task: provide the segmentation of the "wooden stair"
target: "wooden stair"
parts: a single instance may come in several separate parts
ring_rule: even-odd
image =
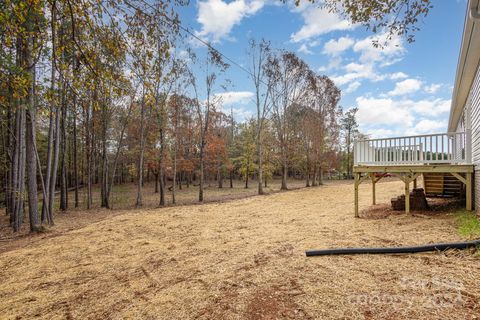
[[[427,197],[456,197],[461,196],[464,192],[464,184],[455,177],[449,173],[424,173],[423,176],[424,185],[425,193]]]

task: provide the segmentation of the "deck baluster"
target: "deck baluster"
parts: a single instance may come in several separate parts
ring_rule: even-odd
[[[470,141],[468,136],[471,132],[457,132],[455,133],[436,134],[413,136],[387,138],[367,139],[355,141],[354,146],[354,160],[356,165],[368,164],[375,165],[401,164],[458,163],[468,164],[472,162],[467,153]]]

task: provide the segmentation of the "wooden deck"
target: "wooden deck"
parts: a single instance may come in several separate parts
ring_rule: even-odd
[[[397,177],[405,183],[405,212],[410,214],[410,184],[413,183],[413,188],[416,188],[417,178],[423,174],[428,173],[448,173],[455,177],[465,185],[466,195],[466,210],[472,211],[472,177],[475,167],[471,164],[408,164],[400,165],[396,164],[394,165],[354,165],[353,170],[355,181],[355,217],[359,216],[358,202],[359,196],[359,185],[368,178],[372,183],[372,205],[376,204],[375,193],[376,184],[383,176],[382,174],[390,173],[392,175]]]
[[[354,141],[354,165],[385,165],[389,166],[396,165],[412,165],[435,164],[470,164],[472,152],[471,143],[471,131],[467,130],[464,132],[455,132],[436,134],[374,139],[365,139]]]

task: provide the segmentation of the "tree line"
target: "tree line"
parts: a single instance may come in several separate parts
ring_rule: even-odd
[[[136,184],[136,206],[143,206],[145,176],[154,177],[159,206],[165,205],[168,195],[175,204],[177,189],[193,185],[198,186],[198,202],[205,199],[205,181],[217,181],[218,188],[233,187],[232,179],[242,177],[247,188],[254,175],[260,195],[274,175],[281,177],[281,189],[288,189],[288,176],[295,172],[303,177],[307,186],[320,184],[325,171],[345,165],[345,152],[338,146],[345,141],[349,146],[352,138],[340,139],[346,128],[339,103],[340,91],[327,76],[319,75],[294,53],[273,48],[267,40],[252,40],[246,52],[246,74],[251,80],[254,90],[251,103],[255,108],[255,114],[244,122],[236,121],[233,114],[225,105],[223,92],[229,88],[228,72],[231,67],[221,53],[209,45],[204,52],[189,49],[176,10],[183,2],[130,0],[112,1],[31,0],[27,1],[2,1],[0,12],[0,96],[1,176],[4,204],[13,230],[18,231],[28,216],[31,231],[39,230],[44,225],[53,225],[56,198],[61,212],[80,205],[79,191],[83,189],[86,194],[86,208],[91,209],[93,201],[93,186],[99,186],[101,207],[112,208],[112,189],[115,184],[130,182]],[[351,167],[351,157],[348,153],[346,166]],[[350,124],[350,133],[357,129]]]

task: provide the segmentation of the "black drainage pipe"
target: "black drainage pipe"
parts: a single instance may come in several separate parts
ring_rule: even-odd
[[[371,248],[341,248],[335,249],[313,250],[306,250],[306,256],[308,257],[312,256],[335,255],[365,254],[385,254],[408,253],[414,253],[434,251],[443,251],[449,249],[466,249],[470,247],[479,246],[480,244],[480,239],[475,240],[463,242],[449,243],[444,243],[432,244],[420,246],[399,247]]]

